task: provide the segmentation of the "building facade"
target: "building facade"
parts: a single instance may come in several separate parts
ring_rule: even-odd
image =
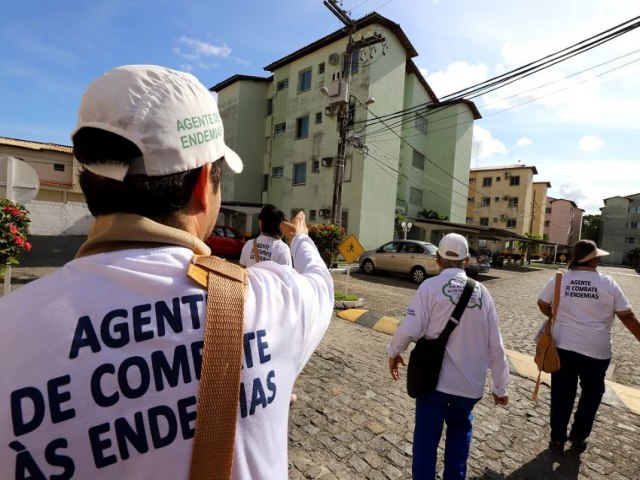
[[[374,247],[393,238],[396,210],[411,218],[424,210],[433,210],[448,216],[453,221],[464,221],[473,124],[481,115],[470,101],[440,102],[411,59],[418,54],[398,24],[375,13],[357,21],[357,32],[353,38],[376,38],[376,48],[363,48],[352,52],[348,82],[344,74],[348,35],[341,29],[264,67],[271,75],[265,78],[236,75],[212,87],[217,94],[219,109],[225,125],[225,141],[240,154],[245,164],[243,174],[223,178],[223,195],[226,201],[273,203],[289,215],[304,209],[309,223],[329,223],[334,198],[336,164],[339,136],[338,120],[339,98],[348,105],[349,125],[346,140],[344,178],[342,185],[341,222],[349,232],[356,235],[365,248]],[[415,239],[421,234],[412,232]]]
[[[606,262],[619,265],[626,265],[630,264],[627,254],[632,250],[640,247],[640,192],[625,197],[617,196],[604,199],[605,206],[601,208],[602,224],[602,230],[601,248],[609,252],[610,256],[603,258]]]
[[[91,218],[85,200],[78,183],[78,164],[75,160],[72,153],[72,147],[68,146],[0,137],[0,157],[12,157],[25,162],[35,170],[39,179],[39,189],[36,197],[25,205],[29,212],[30,223],[30,233],[36,235],[83,235],[87,233]]]
[[[521,235],[531,234],[536,235],[542,235],[544,206],[547,200],[547,188],[551,186],[549,182],[533,182],[533,176],[538,173],[536,166],[516,165],[475,168],[471,169],[469,175],[469,189],[466,218],[467,223],[507,229]]]
[[[568,246],[570,247],[581,238],[582,218],[584,210],[581,209],[571,200],[548,197],[545,210],[546,218],[544,224],[544,231],[550,243]]]

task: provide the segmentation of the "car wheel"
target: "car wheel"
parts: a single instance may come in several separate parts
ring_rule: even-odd
[[[372,261],[368,259],[367,259],[362,262],[360,269],[365,273],[370,275],[374,273],[375,269],[374,265]]]
[[[426,271],[421,267],[417,266],[412,269],[411,273],[411,277],[414,282],[418,284],[422,283],[426,278]]]

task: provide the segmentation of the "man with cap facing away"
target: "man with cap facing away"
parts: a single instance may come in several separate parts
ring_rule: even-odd
[[[115,68],[93,81],[83,96],[73,140],[75,156],[81,164],[80,183],[95,220],[75,259],[50,275],[41,278],[0,299],[0,406],[0,462],[3,478],[186,479],[189,475],[199,385],[207,291],[186,276],[193,254],[210,255],[210,250],[203,241],[213,229],[220,208],[222,168],[238,173],[244,168],[239,157],[224,144],[223,127],[214,97],[194,76],[162,67],[140,65]],[[295,269],[267,261],[249,270],[245,301],[242,369],[232,474],[233,479],[283,479],[288,476],[287,439],[289,397],[296,378],[322,338],[333,312],[333,284],[330,274],[308,235],[303,213],[281,227],[290,242]]]
[[[571,441],[571,449],[578,452],[584,451],[605,389],[605,375],[612,355],[612,326],[616,315],[640,342],[640,325],[619,285],[609,276],[597,271],[599,257],[609,255],[590,240],[580,240],[572,247],[572,258],[568,266],[568,271],[562,275],[561,294],[556,317],[554,321],[552,333],[560,360],[560,369],[551,375],[550,439],[548,449],[559,454],[563,453],[566,440]],[[555,282],[555,274],[541,292],[537,303],[540,310],[546,317],[551,317]],[[567,437],[567,430],[577,393],[577,382],[580,381],[581,393],[570,432]]]
[[[487,369],[491,369],[491,387],[495,404],[508,405],[509,372],[494,304],[488,290],[478,282],[456,328],[452,332],[449,338],[436,390],[416,397],[416,419],[413,448],[413,479],[434,479],[436,475],[437,449],[442,433],[443,424],[447,425],[444,460],[444,480],[465,478],[472,434],[472,409],[483,395]],[[459,234],[452,233],[444,236],[439,244],[436,260],[440,268],[439,275],[427,279],[420,286],[407,311],[407,315],[396,330],[387,348],[391,376],[395,380],[399,380],[399,365],[405,365],[402,355],[411,342],[415,342],[422,337],[437,338],[444,329],[467,282],[467,277],[464,270],[470,259],[467,240]]]

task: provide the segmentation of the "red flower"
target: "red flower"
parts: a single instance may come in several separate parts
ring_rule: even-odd
[[[24,247],[27,252],[29,252],[31,250],[32,246],[28,241],[26,241]]]
[[[16,234],[18,232],[18,228],[12,223],[10,223],[9,226],[9,230],[12,234]]]

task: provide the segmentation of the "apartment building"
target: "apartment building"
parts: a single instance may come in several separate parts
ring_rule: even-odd
[[[550,182],[533,182],[533,177],[538,173],[535,166],[517,165],[472,168],[469,173],[469,192],[467,200],[467,208],[466,221],[468,223],[511,230],[515,233],[522,235],[529,234],[542,235],[543,222],[541,213],[547,200],[546,191],[550,186]]]
[[[373,38],[376,45],[354,51],[351,56],[349,82],[344,81],[345,56],[349,36],[342,28],[266,66],[269,77],[235,75],[213,86],[211,90],[217,93],[220,113],[225,124],[225,141],[240,154],[245,164],[243,174],[223,178],[223,197],[227,202],[276,204],[287,214],[303,209],[309,223],[328,223],[332,206],[339,134],[335,97],[340,97],[348,104],[350,129],[347,134],[341,216],[342,225],[357,236],[366,249],[392,239],[396,209],[411,218],[426,209],[448,215],[451,220],[463,222],[465,217],[473,122],[481,117],[475,105],[467,100],[440,102],[412,60],[418,53],[398,24],[375,12],[357,21],[356,39]],[[410,235],[418,239],[421,234],[414,231]]]
[[[37,173],[39,180],[39,190],[37,196],[25,205],[29,211],[29,216],[31,220],[30,229],[31,234],[40,235],[82,235],[87,233],[91,217],[77,180],[78,164],[73,157],[72,147],[63,145],[0,137],[0,157],[10,156],[23,161],[32,167]]]
[[[617,196],[604,199],[605,206],[601,208],[602,224],[602,230],[601,248],[611,253],[606,257],[602,259],[608,263],[620,265],[629,265],[628,252],[636,248],[640,248],[640,192],[627,196]]]
[[[545,211],[544,232],[548,239],[549,243],[571,246],[580,239],[581,235],[582,221],[584,210],[580,208],[571,200],[548,197]]]

